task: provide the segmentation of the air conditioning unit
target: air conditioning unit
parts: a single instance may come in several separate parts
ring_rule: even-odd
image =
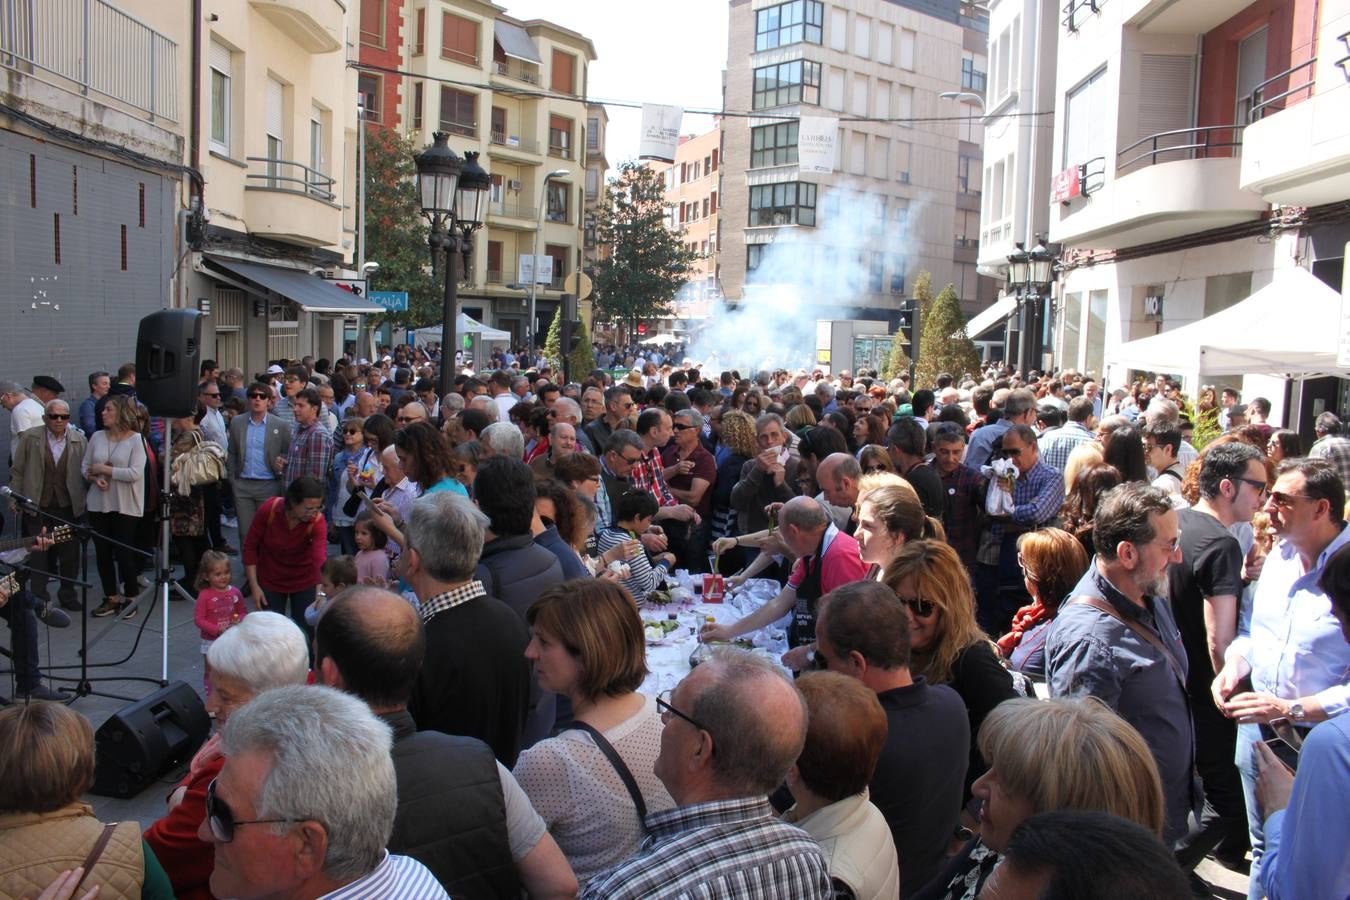
[[[514,191],[521,191],[523,187],[521,180],[512,179],[507,181],[507,189]]]

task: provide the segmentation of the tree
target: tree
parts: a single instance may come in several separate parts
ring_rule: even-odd
[[[922,326],[923,320],[927,318],[933,305],[934,299],[932,291],[932,277],[930,272],[926,270],[921,270],[915,279],[913,297],[914,303],[919,312]]]
[[[914,385],[928,387],[934,384],[938,374],[945,372],[959,378],[962,373],[979,371],[980,357],[974,343],[967,334],[965,321],[954,286],[949,283],[930,305],[929,310],[921,322],[922,335],[919,343]]]
[[[556,308],[548,330],[544,347],[544,356],[556,369],[561,367],[562,353],[561,340],[562,306],[561,302]]]
[[[884,379],[889,381],[899,377],[903,374],[908,374],[911,361],[905,349],[908,342],[902,329],[897,328],[893,335],[889,354],[881,374]]]
[[[635,333],[638,320],[672,315],[671,301],[692,272],[697,255],[685,246],[683,229],[673,232],[665,226],[666,211],[671,205],[664,200],[664,179],[649,168],[628,162],[621,165],[619,176],[607,183],[604,200],[597,214],[597,241],[611,248],[610,254],[596,265],[594,284],[595,304],[602,314],[625,323],[631,334]]]
[[[580,323],[579,331],[581,338],[576,349],[572,353],[569,358],[571,380],[580,381],[596,368],[596,362],[590,337],[591,333],[590,324],[586,319],[585,314],[579,311],[578,316]]]
[[[420,213],[413,158],[418,149],[411,138],[388,129],[370,128],[366,136],[366,259],[380,262],[380,269],[369,278],[370,290],[408,291],[410,309],[405,313],[389,313],[380,317],[375,324],[389,321],[398,326],[417,327],[439,323],[442,319],[443,275],[429,272],[428,224]]]

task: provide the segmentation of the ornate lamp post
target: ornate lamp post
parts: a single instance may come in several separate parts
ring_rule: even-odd
[[[1036,246],[1027,252],[1021,242],[1016,243],[1017,250],[1007,257],[1009,269],[1008,287],[1019,294],[1019,328],[1018,367],[1024,380],[1032,368],[1039,368],[1042,344],[1042,311],[1055,277],[1054,267],[1057,254],[1048,247],[1039,235]]]
[[[452,389],[456,366],[457,338],[457,259],[471,255],[473,232],[482,225],[486,198],[490,188],[489,176],[477,163],[478,152],[469,151],[462,159],[447,144],[447,132],[435,132],[433,144],[415,157],[421,210],[431,225],[429,244],[434,262],[438,249],[444,252],[444,292],[443,297],[440,384],[439,389],[442,397]]]

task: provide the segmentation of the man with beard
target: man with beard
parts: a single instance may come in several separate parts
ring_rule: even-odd
[[[1070,593],[1050,629],[1045,652],[1047,682],[1053,697],[1097,696],[1140,732],[1152,751],[1159,770],[1166,807],[1163,838],[1170,845],[1187,832],[1187,816],[1196,806],[1193,790],[1194,739],[1187,692],[1187,655],[1166,597],[1168,567],[1181,561],[1179,516],[1163,490],[1132,481],[1105,493],[1094,518],[1094,543],[1098,553],[1086,574]]]

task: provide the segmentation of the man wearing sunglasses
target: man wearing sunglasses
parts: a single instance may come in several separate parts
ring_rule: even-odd
[[[1262,564],[1250,620],[1227,648],[1224,666],[1214,681],[1211,695],[1222,712],[1238,724],[1236,762],[1243,781],[1253,856],[1251,897],[1265,896],[1256,878],[1264,848],[1264,821],[1255,796],[1256,762],[1252,743],[1271,738],[1270,720],[1287,717],[1300,730],[1350,711],[1350,646],[1343,639],[1328,598],[1318,585],[1327,562],[1350,538],[1344,519],[1345,488],[1334,466],[1322,460],[1295,459],[1284,462],[1264,509],[1279,540]]]
[[[803,699],[781,670],[771,662],[742,651],[722,649],[656,701],[665,723],[654,771],[677,804],[674,808],[649,814],[645,821],[647,838],[636,855],[591,879],[580,896],[586,900],[635,900],[652,897],[733,897],[751,900],[826,900],[835,896],[820,845],[800,829],[777,819],[766,797],[781,785],[805,744],[807,713]]]
[[[1224,668],[1224,652],[1235,637],[1239,621],[1238,606],[1243,590],[1243,555],[1237,539],[1227,530],[1236,523],[1249,523],[1265,497],[1267,471],[1259,450],[1245,443],[1235,442],[1212,447],[1204,458],[1199,478],[1200,499],[1193,508],[1178,510],[1182,561],[1168,569],[1169,599],[1187,653],[1189,674],[1186,685],[1196,734],[1196,766],[1204,785],[1205,807],[1197,824],[1185,838],[1178,857],[1188,871],[1210,851],[1231,868],[1241,868],[1248,847],[1246,813],[1241,782],[1234,760],[1237,733],[1235,724],[1215,706],[1210,690],[1215,675]],[[1179,432],[1164,421],[1148,426],[1146,436],[1169,448],[1164,458],[1174,458]]]
[[[87,486],[81,473],[81,464],[87,448],[87,439],[79,430],[70,427],[70,409],[65,400],[53,399],[45,405],[42,425],[23,431],[13,449],[13,462],[10,475],[12,488],[17,494],[37,501],[39,511],[70,521],[84,515]],[[33,567],[69,578],[79,578],[79,542],[71,540],[58,544],[44,554],[39,552],[33,559]],[[58,600],[64,609],[77,611],[82,608],[72,583],[59,581],[57,591]],[[28,587],[45,610],[50,601],[47,575],[34,572]],[[32,511],[23,509],[22,532],[25,536],[36,536],[47,523]]]
[[[248,414],[235,416],[229,424],[229,440],[226,463],[236,504],[239,535],[244,538],[260,504],[269,498],[280,496],[284,487],[276,461],[288,455],[292,434],[290,424],[268,411],[273,395],[272,387],[263,382],[254,382],[247,391]]]
[[[214,866],[209,882],[213,896],[238,898],[284,897],[303,900],[328,896],[390,900],[439,900],[448,896],[428,869],[411,857],[392,855],[385,849],[393,828],[398,799],[389,728],[360,700],[327,686],[285,686],[266,691],[231,715],[220,732],[225,763],[206,793],[206,814],[196,836],[214,846]]]
[[[1186,833],[1188,816],[1198,805],[1199,795],[1193,789],[1194,735],[1186,689],[1188,658],[1166,597],[1168,568],[1181,561],[1179,518],[1166,493],[1149,485],[1130,481],[1103,494],[1094,518],[1094,543],[1097,552],[1086,574],[1073,589],[1051,625],[1045,648],[1046,678],[1052,697],[1096,696],[1137,729],[1148,745],[1158,766],[1165,805],[1163,840],[1171,846]]]

